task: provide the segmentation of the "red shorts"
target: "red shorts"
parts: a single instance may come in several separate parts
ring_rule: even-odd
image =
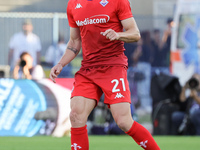
[[[104,103],[108,105],[108,106],[112,104],[118,103],[125,102],[131,103],[129,85],[127,78],[127,67],[123,66],[102,66],[100,67],[81,68],[75,75],[75,79],[74,86],[71,97],[77,96],[81,96],[92,99],[96,100],[97,102],[98,103],[103,93],[104,93]]]

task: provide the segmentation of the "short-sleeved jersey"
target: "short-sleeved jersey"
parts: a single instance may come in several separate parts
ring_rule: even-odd
[[[79,28],[81,36],[82,42],[82,48],[83,56],[82,67],[106,65],[127,65],[127,58],[124,53],[124,42],[119,40],[111,41],[104,36],[99,33],[104,32],[108,29],[112,29],[117,32],[123,32],[123,28],[121,22],[122,20],[127,19],[133,17],[130,6],[129,0],[69,0],[67,8],[67,13],[69,25],[74,28]]]

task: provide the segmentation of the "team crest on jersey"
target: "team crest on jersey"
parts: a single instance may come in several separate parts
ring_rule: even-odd
[[[107,0],[103,0],[99,3],[104,7],[109,3]]]

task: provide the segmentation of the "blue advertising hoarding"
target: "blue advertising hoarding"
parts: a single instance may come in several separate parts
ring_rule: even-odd
[[[31,80],[24,80],[23,83],[19,80],[7,79],[0,79],[0,135],[3,136],[28,136],[28,137],[32,136],[37,133],[40,128],[44,122],[40,120],[36,120],[35,121],[34,116],[37,111],[41,111],[46,110],[46,103],[44,94],[42,92],[38,86]]]
[[[60,124],[68,118],[70,108],[69,107],[69,102],[71,90],[71,84],[73,84],[67,80],[69,79],[60,79],[62,84],[65,82],[68,86],[68,81],[70,88],[67,88],[62,85],[55,84],[48,79],[43,79],[39,81],[29,80],[21,80],[7,79],[1,78],[0,81],[0,136],[25,136],[29,137],[40,134],[47,135],[48,131],[48,135],[52,134],[54,130],[56,131],[55,135],[62,136],[67,128],[62,128],[61,132]],[[49,110],[53,110],[54,115],[54,119],[50,118],[45,118],[44,114],[51,113]],[[69,130],[70,125],[68,125]]]

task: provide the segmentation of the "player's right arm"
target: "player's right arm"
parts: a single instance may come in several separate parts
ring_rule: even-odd
[[[55,84],[55,78],[57,78],[57,77],[60,73],[63,67],[67,65],[69,63],[77,56],[80,51],[81,47],[81,39],[80,32],[79,28],[72,28],[71,26],[70,31],[70,39],[68,43],[67,42],[67,47],[65,52],[60,60],[57,65],[54,66],[51,70],[50,74],[50,78]]]

